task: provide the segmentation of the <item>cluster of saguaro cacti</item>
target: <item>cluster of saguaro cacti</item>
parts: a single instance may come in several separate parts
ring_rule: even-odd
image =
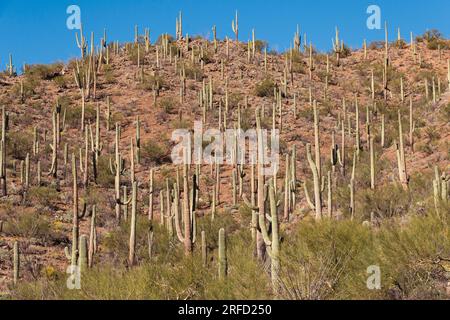
[[[233,206],[237,208],[242,197],[252,211],[251,230],[255,254],[261,262],[270,261],[273,290],[276,294],[280,289],[280,228],[279,207],[284,197],[284,221],[289,223],[291,215],[295,210],[298,195],[297,184],[297,151],[294,144],[291,154],[286,154],[284,184],[280,189],[277,184],[277,173],[269,180],[263,174],[265,151],[261,129],[265,110],[256,109],[256,126],[258,134],[258,163],[247,166],[240,162],[237,152],[232,154],[236,164],[231,172]],[[346,125],[355,145],[352,174],[349,183],[351,217],[355,218],[356,208],[355,194],[356,190],[355,173],[361,152],[367,148],[370,158],[370,185],[373,190],[376,186],[375,167],[376,163],[373,127],[368,105],[366,122],[367,140],[360,124],[360,113],[357,96],[355,96],[355,121],[348,113],[343,99],[343,118],[341,113],[331,135],[330,170],[323,173],[322,163],[320,121],[317,103],[313,98],[314,85],[310,84],[309,99],[314,118],[314,152],[311,144],[306,144],[306,156],[312,175],[314,190],[312,199],[305,182],[304,187],[306,201],[313,211],[317,220],[321,220],[326,206],[329,218],[333,216],[333,196],[336,168],[340,165],[342,177],[346,177]],[[95,100],[96,78],[103,62],[109,65],[109,48],[106,42],[106,31],[102,40],[102,49],[96,53],[91,36],[92,47],[89,53],[87,42],[81,30],[77,43],[81,51],[81,57],[73,71],[76,84],[81,93],[81,132],[84,136],[84,153],[80,148],[79,169],[83,176],[83,187],[88,188],[91,160],[93,178],[96,183],[99,159],[103,149],[101,138],[100,105],[96,109],[95,129],[85,121],[86,101],[93,96]],[[177,182],[171,186],[166,179],[166,189],[161,191],[159,198],[161,209],[161,224],[165,225],[171,237],[176,236],[183,245],[186,255],[192,254],[197,235],[196,223],[201,167],[197,165],[194,175],[190,174],[191,167],[185,163],[182,172],[182,183],[177,169]],[[128,263],[130,267],[138,263],[137,249],[138,199],[139,184],[136,178],[135,165],[141,165],[141,120],[137,115],[135,136],[130,145],[130,162],[131,198],[128,194],[130,186],[122,185],[121,180],[126,173],[125,162],[120,151],[121,131],[120,124],[116,124],[114,155],[110,160],[110,171],[114,177],[115,213],[119,223],[122,216],[127,220],[131,203],[131,214]],[[155,46],[155,69],[164,68],[169,62],[174,64],[175,74],[180,77],[180,104],[184,103],[189,87],[186,68],[190,63],[203,71],[209,48],[199,41],[190,41],[188,33],[183,37],[182,12],[176,20],[176,39],[181,42],[171,46],[168,33],[162,36],[159,45]],[[234,118],[230,123],[237,129],[242,129],[244,112],[249,106],[248,96],[230,113],[227,67],[225,58],[220,57],[222,81],[225,85],[224,99],[219,99],[219,92],[214,92],[213,78],[195,74],[195,80],[202,80],[202,85],[198,92],[199,105],[203,110],[203,123],[217,115],[220,130],[229,128],[228,117],[232,114]],[[79,204],[76,156],[72,153],[73,199],[73,217],[71,253],[67,247],[65,251],[73,266],[77,265],[83,270],[92,266],[97,247],[96,224],[98,207],[92,206],[89,237],[80,234],[80,221],[86,217],[88,211],[85,203],[80,211]],[[285,130],[290,127],[286,120],[287,109],[283,99],[292,97],[291,91],[295,90],[293,64],[295,52],[301,52],[302,40],[298,26],[293,40],[294,48],[284,56],[284,68],[279,70],[282,76],[275,88],[272,109],[273,129]],[[58,102],[52,114],[53,129],[52,150],[50,175],[58,182],[58,158],[65,117]],[[217,162],[211,165],[211,176],[215,181],[214,186],[210,188],[211,220],[215,218],[220,201],[221,175],[221,165]],[[407,189],[409,180],[407,172],[400,110],[398,114],[399,138],[397,145],[398,166],[400,181]],[[3,106],[2,113],[2,138],[0,146],[0,179],[6,196],[6,136],[8,117]],[[219,231],[218,274],[220,279],[226,279],[228,268],[225,228]],[[448,201],[449,177],[437,174],[433,183],[436,211],[441,201]],[[155,169],[151,169],[148,183],[148,220],[153,221],[154,215]],[[137,25],[135,31],[135,44],[126,45],[128,52],[137,48],[140,82],[145,83],[145,65],[141,65],[142,51]],[[312,42],[308,44],[305,34],[304,49],[308,63],[310,80],[315,67]],[[336,27],[336,36],[332,41],[338,67],[345,47]],[[21,164],[21,176],[24,186],[28,188],[30,181],[30,153]],[[383,73],[383,86],[386,100],[388,95],[388,73],[389,57],[386,27],[385,63]],[[256,53],[255,29],[252,29],[252,40],[247,43],[247,62],[255,61]],[[110,98],[107,96],[105,116],[106,132],[111,130],[112,116]],[[206,236],[204,230],[201,234],[201,249],[203,266],[208,264]],[[413,150],[415,128],[411,97],[409,140]],[[18,280],[19,258],[17,242],[14,246],[14,283]],[[329,101],[331,96],[327,93],[330,76],[330,60],[327,54],[325,89],[324,98]],[[433,99],[435,103],[440,91],[440,79],[432,80]],[[32,156],[39,155],[39,135],[35,127]],[[374,109],[376,96],[374,71],[372,69],[370,89]],[[250,202],[246,198],[244,192],[248,169],[250,169]],[[385,116],[381,115],[381,146],[385,147]],[[236,40],[239,41],[238,11],[232,25]],[[150,52],[150,31],[145,29],[145,54]],[[214,52],[218,54],[219,48],[216,26],[213,27]],[[152,258],[153,231],[148,231],[149,258]],[[400,100],[404,103],[405,95],[403,77],[400,81]],[[161,86],[157,80],[153,87],[155,104]],[[293,96],[293,115],[297,119],[297,92]],[[68,147],[66,142],[64,149],[64,169],[68,158]],[[340,129],[342,141],[340,147],[336,142],[336,134]],[[40,185],[40,161],[37,162],[38,185]],[[264,68],[267,73],[267,47],[264,56]],[[230,48],[228,37],[225,41],[227,58]],[[119,53],[119,43],[113,44],[114,52]],[[426,95],[429,96],[430,85],[426,79]],[[364,59],[367,59],[367,46],[364,40]],[[240,70],[239,77],[243,80],[245,71]],[[14,71],[10,57],[10,75]],[[450,86],[450,63],[449,59],[448,81]],[[236,147],[240,137],[235,136]],[[180,109],[180,121],[184,115]]]
[[[276,191],[275,179],[270,179],[266,184],[264,173],[263,163],[264,163],[265,146],[263,140],[263,136],[261,122],[261,111],[258,107],[256,111],[256,117],[258,141],[257,178],[257,195],[256,202],[253,195],[254,189],[254,181],[251,182],[252,192],[252,199],[250,203],[245,196],[244,200],[249,208],[254,212],[252,224],[254,229],[252,232],[256,233],[255,242],[257,258],[261,261],[266,261],[266,253],[269,254],[271,265],[271,274],[274,291],[277,292],[279,285],[279,279],[280,259],[279,255],[280,243],[279,227],[278,208],[280,205],[279,196]],[[270,208],[270,214],[266,214],[266,207]],[[252,170],[252,180],[253,178],[253,168]]]

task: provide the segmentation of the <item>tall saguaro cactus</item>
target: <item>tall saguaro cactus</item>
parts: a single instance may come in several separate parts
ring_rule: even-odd
[[[72,158],[73,192],[73,206],[72,235],[71,265],[74,266],[78,265],[79,250],[78,246],[79,242],[79,221],[85,217],[87,210],[86,202],[83,205],[83,209],[80,213],[79,210],[78,185],[77,170],[76,159],[75,154],[72,154]],[[65,253],[68,255],[68,252]]]
[[[58,154],[60,142],[60,123],[61,107],[58,101],[53,112],[52,118],[53,138],[52,143],[50,146],[52,150],[52,155],[51,168],[48,174],[54,178],[58,184]]]
[[[227,253],[226,242],[226,233],[224,228],[221,228],[219,232],[219,239],[218,243],[219,247],[218,262],[218,270],[219,278],[220,280],[224,280],[227,276],[228,270]]]
[[[450,59],[447,59],[447,74],[448,86],[450,89]]]
[[[265,199],[266,199],[264,187],[265,183],[265,178],[263,174],[264,154],[264,145],[262,132],[261,119],[261,112],[259,108],[256,111],[257,132],[258,140],[258,147],[257,170],[257,207],[259,218],[258,218],[257,239],[257,255],[259,260],[263,261],[265,258],[265,254],[266,250],[261,228],[261,224],[265,224]]]
[[[6,134],[8,123],[9,116],[7,112],[6,113],[5,108],[6,107],[2,106],[2,128],[0,146],[0,179],[2,187],[2,192],[3,196],[7,196],[7,180],[6,167],[7,169],[6,160],[6,154],[7,156],[6,147]]]
[[[86,52],[87,47],[87,43],[83,33],[83,27],[81,23],[80,32],[80,38],[78,38],[78,34],[76,32],[76,39],[77,45],[80,50],[81,54],[81,58],[84,59]]]
[[[196,177],[194,176],[193,180],[192,195],[191,195],[189,186],[188,175],[189,175],[188,164],[183,164],[183,201],[182,205],[184,229],[184,235],[181,226],[179,214],[179,210],[175,210],[175,226],[178,239],[184,244],[185,254],[188,256],[192,254],[193,249],[193,245],[196,241],[196,230],[195,207],[195,200],[196,196],[195,194],[198,190]]]
[[[130,229],[129,253],[129,259],[128,257],[129,266],[131,266],[135,265],[136,261],[135,250],[136,252],[136,235],[137,213],[137,184],[136,180],[133,184],[132,191],[132,197],[131,201],[132,205],[132,211]]]
[[[13,247],[13,282],[14,286],[16,286],[18,282],[19,279],[20,261],[19,242],[15,241]]]
[[[336,56],[337,66],[341,65],[340,64],[340,59],[343,47],[343,42],[340,40],[339,35],[339,30],[336,26],[335,31],[335,39],[332,40],[333,48],[334,53],[335,51]]]
[[[120,221],[121,211],[121,207],[123,204],[120,198],[120,177],[124,174],[125,170],[125,164],[123,159],[120,153],[120,127],[118,123],[116,125],[115,152],[115,158],[114,165],[110,158],[110,170],[113,175],[115,175],[115,195],[116,203],[115,207],[116,217],[117,221]]]
[[[319,221],[322,217],[322,200],[321,183],[321,179],[318,172],[318,167],[316,162],[312,158],[311,149],[311,145],[307,143],[307,159],[313,174],[314,194],[314,203],[310,200],[309,193],[307,189],[306,184],[304,184],[305,194],[307,200],[311,208],[311,209],[315,210],[315,219]]]
[[[179,41],[183,39],[183,16],[181,11],[179,12],[179,16],[176,20],[176,39]]]
[[[404,189],[407,190],[409,187],[409,178],[407,173],[406,162],[404,146],[404,142],[402,124],[402,119],[400,109],[398,112],[398,119],[399,137],[399,141],[396,145],[397,151],[397,156],[399,175],[400,181]]]
[[[235,35],[235,39],[237,43],[239,40],[239,22],[238,11],[236,11],[235,18],[236,19],[232,21],[232,29]]]
[[[9,54],[9,64],[7,66],[8,71],[8,75],[11,77],[15,76],[16,72],[15,74],[15,67],[14,69],[12,54]]]
[[[269,202],[270,206],[271,226],[272,233],[270,239],[264,238],[265,242],[269,249],[268,251],[271,259],[271,270],[272,286],[275,293],[278,293],[279,289],[279,281],[280,259],[279,255],[280,245],[279,226],[277,210],[279,203],[276,197],[274,180],[272,179],[269,186]],[[262,233],[265,234],[265,232]]]

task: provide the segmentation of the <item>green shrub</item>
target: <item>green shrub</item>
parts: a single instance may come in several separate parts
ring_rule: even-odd
[[[112,187],[114,185],[114,181],[115,181],[114,175],[111,174],[109,164],[110,158],[106,156],[101,156],[98,158],[97,175],[97,184],[103,187],[108,188]]]
[[[141,45],[142,46],[137,46],[133,44],[134,45],[130,45],[128,52],[129,59],[131,60],[134,65],[138,65],[138,56],[139,58],[139,63],[141,66],[143,65],[145,60],[145,56],[146,52],[145,51],[145,47]],[[139,47],[139,51],[138,50]]]
[[[66,108],[66,123],[72,128],[77,128],[82,125],[81,124],[82,108],[81,106],[71,106]],[[85,107],[85,122],[88,123],[90,122],[94,124],[96,116],[96,111],[92,105],[86,104]]]
[[[375,256],[371,256],[372,243],[370,231],[357,223],[348,221],[340,222],[326,220],[320,223],[310,222],[302,222],[289,237],[289,242],[283,244],[281,260],[282,266],[281,276],[282,298],[294,300],[312,300],[345,299],[356,291],[363,291],[367,295],[369,291],[366,286],[366,267],[376,264]],[[351,292],[347,287],[351,287]]]
[[[268,48],[268,42],[263,40],[255,40],[255,48],[256,52],[260,53],[266,48]]]
[[[303,221],[294,226],[288,235],[281,234],[280,298],[297,300],[340,299],[444,299],[446,281],[442,258],[450,249],[450,236],[447,216],[444,221],[429,213],[422,217],[410,217],[406,220],[388,219],[377,228],[369,228],[356,221],[338,221],[325,219],[321,221]],[[207,230],[208,258],[206,267],[202,265],[199,245],[195,246],[193,257],[184,257],[181,244],[176,237],[170,238],[165,228],[158,225],[153,226],[154,238],[153,259],[149,262],[147,236],[150,226],[145,217],[139,217],[137,235],[137,253],[139,264],[132,269],[125,268],[128,251],[129,224],[125,223],[117,230],[102,239],[107,253],[102,256],[102,264],[97,264],[83,275],[83,290],[68,290],[66,284],[67,278],[61,274],[29,283],[23,282],[12,292],[12,299],[141,299],[270,299],[274,298],[270,288],[270,276],[265,267],[253,259],[253,250],[250,230],[242,229],[238,230],[228,229],[227,238],[228,276],[226,281],[219,281],[217,275],[217,255],[215,234],[222,224],[221,217],[214,225],[200,219],[199,224]],[[367,286],[371,267],[379,267],[381,274],[381,289],[371,291]]]
[[[59,195],[57,191],[53,188],[49,187],[45,187],[41,186],[42,187],[33,187],[29,189],[28,194],[28,199],[32,201],[33,203],[37,204],[37,203],[44,207],[54,209],[58,200],[59,200]]]
[[[394,47],[400,49],[405,49],[407,46],[406,42],[402,39],[398,40],[394,42]]]
[[[61,89],[67,89],[67,85],[69,82],[67,78],[64,76],[60,75],[53,78],[54,83]]]
[[[149,162],[152,164],[162,165],[160,164],[166,163],[170,161],[170,152],[167,140],[165,139],[150,139],[152,140],[145,141],[142,147],[142,156],[144,160]]]
[[[449,103],[445,105],[444,105],[441,110],[441,114],[444,121],[444,122],[449,123],[450,121],[450,103]]]
[[[20,237],[33,238],[42,240],[46,240],[50,239],[51,234],[51,230],[50,225],[47,219],[42,216],[32,208],[28,208],[28,209],[17,212],[9,217],[3,228],[3,233],[9,236]]]
[[[106,84],[113,84],[117,82],[113,67],[110,65],[105,65],[103,66],[104,74],[104,80]]]
[[[16,83],[13,87],[12,90],[14,97],[21,97],[21,90],[23,90],[23,98],[26,99],[31,97],[36,93],[36,89],[39,85],[40,84],[40,80],[36,78],[25,78],[22,84],[22,87],[20,83]]]
[[[128,257],[130,222],[130,216],[128,221],[124,222],[117,231],[112,232],[105,235],[103,241],[104,244],[111,261],[117,262],[120,265],[126,265]],[[136,230],[137,234],[136,238],[137,240],[137,246],[136,259],[139,261],[144,260],[147,255],[148,250],[147,241],[147,232],[149,231],[150,227],[148,220],[143,217],[139,216]],[[131,209],[128,210],[129,214],[131,214]]]
[[[166,83],[165,82],[163,77],[157,74],[151,75],[146,75],[144,74],[143,82],[138,86],[143,89],[149,91],[158,90],[162,90],[163,88],[168,89],[168,87]]]
[[[187,80],[188,79],[199,81],[203,81],[202,80],[204,76],[203,72],[199,66],[189,63],[179,63],[178,69],[183,70],[183,66],[184,68],[184,72],[186,76]]]
[[[412,205],[409,193],[404,190],[400,184],[389,184],[381,186],[374,191],[369,189],[362,190],[356,194],[358,203],[359,205],[357,209],[363,216],[363,220],[370,220],[370,213],[374,213],[376,217],[383,219],[407,215]]]
[[[31,150],[33,142],[32,133],[22,132],[12,132],[7,135],[7,151],[12,158],[19,160],[25,160],[26,156]]]
[[[27,78],[37,78],[43,80],[51,80],[60,75],[64,65],[63,63],[53,63],[55,64],[46,65],[40,64],[28,66],[27,65],[25,74]]]
[[[274,94],[275,84],[272,79],[267,78],[255,86],[255,95],[257,95],[259,97],[272,97]]]
[[[161,109],[168,114],[175,114],[177,113],[175,109],[175,103],[173,98],[164,98],[160,99],[158,104]]]

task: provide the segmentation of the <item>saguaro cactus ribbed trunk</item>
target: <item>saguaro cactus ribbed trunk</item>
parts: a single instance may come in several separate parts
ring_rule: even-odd
[[[85,217],[87,209],[86,202],[83,206],[83,211],[79,212],[78,186],[77,175],[77,171],[76,158],[74,154],[72,154],[72,164],[73,186],[73,209],[72,244],[71,265],[76,266],[78,261],[79,251],[78,245],[79,241],[79,220]]]
[[[189,173],[188,164],[183,164],[183,203],[182,208],[183,214],[182,221],[184,224],[184,235],[181,226],[181,224],[178,210],[175,210],[175,226],[178,239],[184,244],[185,255],[190,256],[193,250],[193,245],[196,241],[196,231],[195,204],[196,192],[199,190],[196,184],[197,178],[196,180],[195,174],[193,179],[192,194],[190,192],[188,177]]]
[[[219,236],[218,247],[219,245],[218,254],[218,268],[219,278],[220,280],[224,280],[227,276],[228,270],[227,255],[226,240],[226,236],[225,229],[221,228],[219,232]]]
[[[135,265],[136,261],[135,251],[136,249],[136,235],[137,213],[137,182],[133,182],[132,193],[132,197],[131,201],[132,205],[132,211],[130,227],[130,231],[129,252],[129,266],[131,266]]]
[[[404,142],[402,124],[402,119],[400,110],[399,109],[398,114],[399,142],[396,144],[397,148],[397,156],[399,175],[400,181],[404,189],[407,190],[409,187],[409,178],[407,173],[406,162],[404,146]]]

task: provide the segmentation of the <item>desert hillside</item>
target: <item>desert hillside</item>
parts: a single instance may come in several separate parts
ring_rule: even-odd
[[[282,53],[270,51],[264,41],[255,39],[245,43],[231,39],[206,39],[181,35],[164,35],[152,42],[149,33],[137,30],[134,42],[121,44],[108,40],[91,39],[88,34],[79,33],[80,58],[65,64],[15,66],[12,54],[7,70],[0,74],[0,105],[3,109],[0,172],[0,297],[7,299],[121,298],[154,299],[280,298],[293,299],[366,298],[406,299],[413,298],[448,298],[450,279],[449,187],[450,181],[450,42],[433,31],[407,41],[364,43],[359,50],[351,50],[336,35],[334,51],[319,52],[296,33],[292,49]],[[233,164],[174,165],[171,160],[173,131],[180,129],[194,130],[194,121],[203,122],[203,129],[256,129],[279,130],[280,162],[276,177],[261,175],[261,164]],[[381,290],[366,289],[367,267],[379,265],[385,281]],[[82,290],[66,289],[67,269],[72,264],[82,269]]]

